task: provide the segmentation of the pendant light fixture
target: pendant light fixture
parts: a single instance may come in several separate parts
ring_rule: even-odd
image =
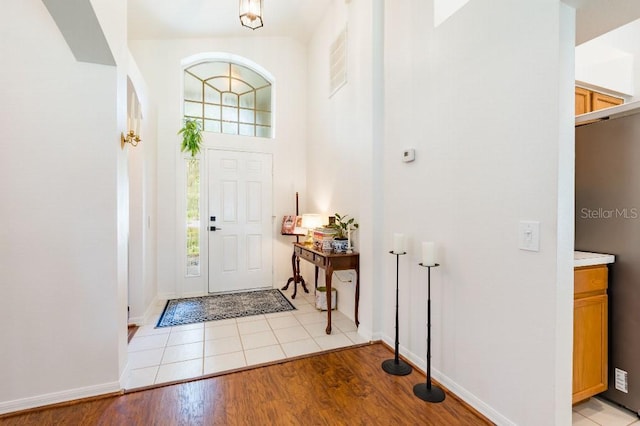
[[[240,20],[242,25],[251,29],[254,30],[263,26],[262,9],[262,0],[239,0],[239,14]]]

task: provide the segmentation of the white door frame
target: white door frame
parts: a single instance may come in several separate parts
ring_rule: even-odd
[[[220,150],[272,154],[274,165],[276,160],[274,139],[250,137],[203,132],[203,145],[201,153],[197,157],[200,161],[200,219],[200,276],[186,276],[186,234],[185,230],[186,214],[186,184],[185,179],[186,169],[184,160],[190,158],[190,154],[186,154],[179,151],[179,144],[176,144],[177,157],[176,192],[176,257],[175,294],[165,295],[174,298],[202,296],[208,294],[208,258],[209,254],[208,245],[208,189],[206,185],[206,171],[208,167],[208,150]],[[272,282],[275,282],[274,268],[272,263]],[[273,244],[277,236],[272,233],[271,238]],[[276,186],[274,181],[273,201],[275,199],[275,190]],[[273,210],[276,204],[272,203]]]

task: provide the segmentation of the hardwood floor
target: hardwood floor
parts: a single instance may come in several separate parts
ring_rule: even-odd
[[[134,336],[137,331],[139,327],[135,325],[128,325],[128,344]]]
[[[7,425],[431,425],[491,425],[489,421],[449,393],[442,404],[429,404],[413,395],[413,385],[425,382],[425,376],[415,371],[407,376],[392,376],[385,373],[380,366],[383,360],[393,357],[393,352],[382,343],[356,347],[268,366],[206,379],[62,406],[33,411],[0,419],[0,424]]]

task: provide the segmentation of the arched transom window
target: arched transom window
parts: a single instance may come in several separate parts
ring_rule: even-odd
[[[237,135],[264,137],[272,137],[272,93],[272,84],[261,75],[248,67],[234,63],[218,61],[200,63],[184,69],[184,118],[191,118],[199,120],[203,126],[203,131]]]

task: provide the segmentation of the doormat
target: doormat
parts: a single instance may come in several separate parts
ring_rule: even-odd
[[[163,312],[156,326],[158,328],[197,323],[224,319],[237,318],[255,315],[290,311],[296,309],[286,297],[277,289],[262,290],[179,299],[168,300]]]

